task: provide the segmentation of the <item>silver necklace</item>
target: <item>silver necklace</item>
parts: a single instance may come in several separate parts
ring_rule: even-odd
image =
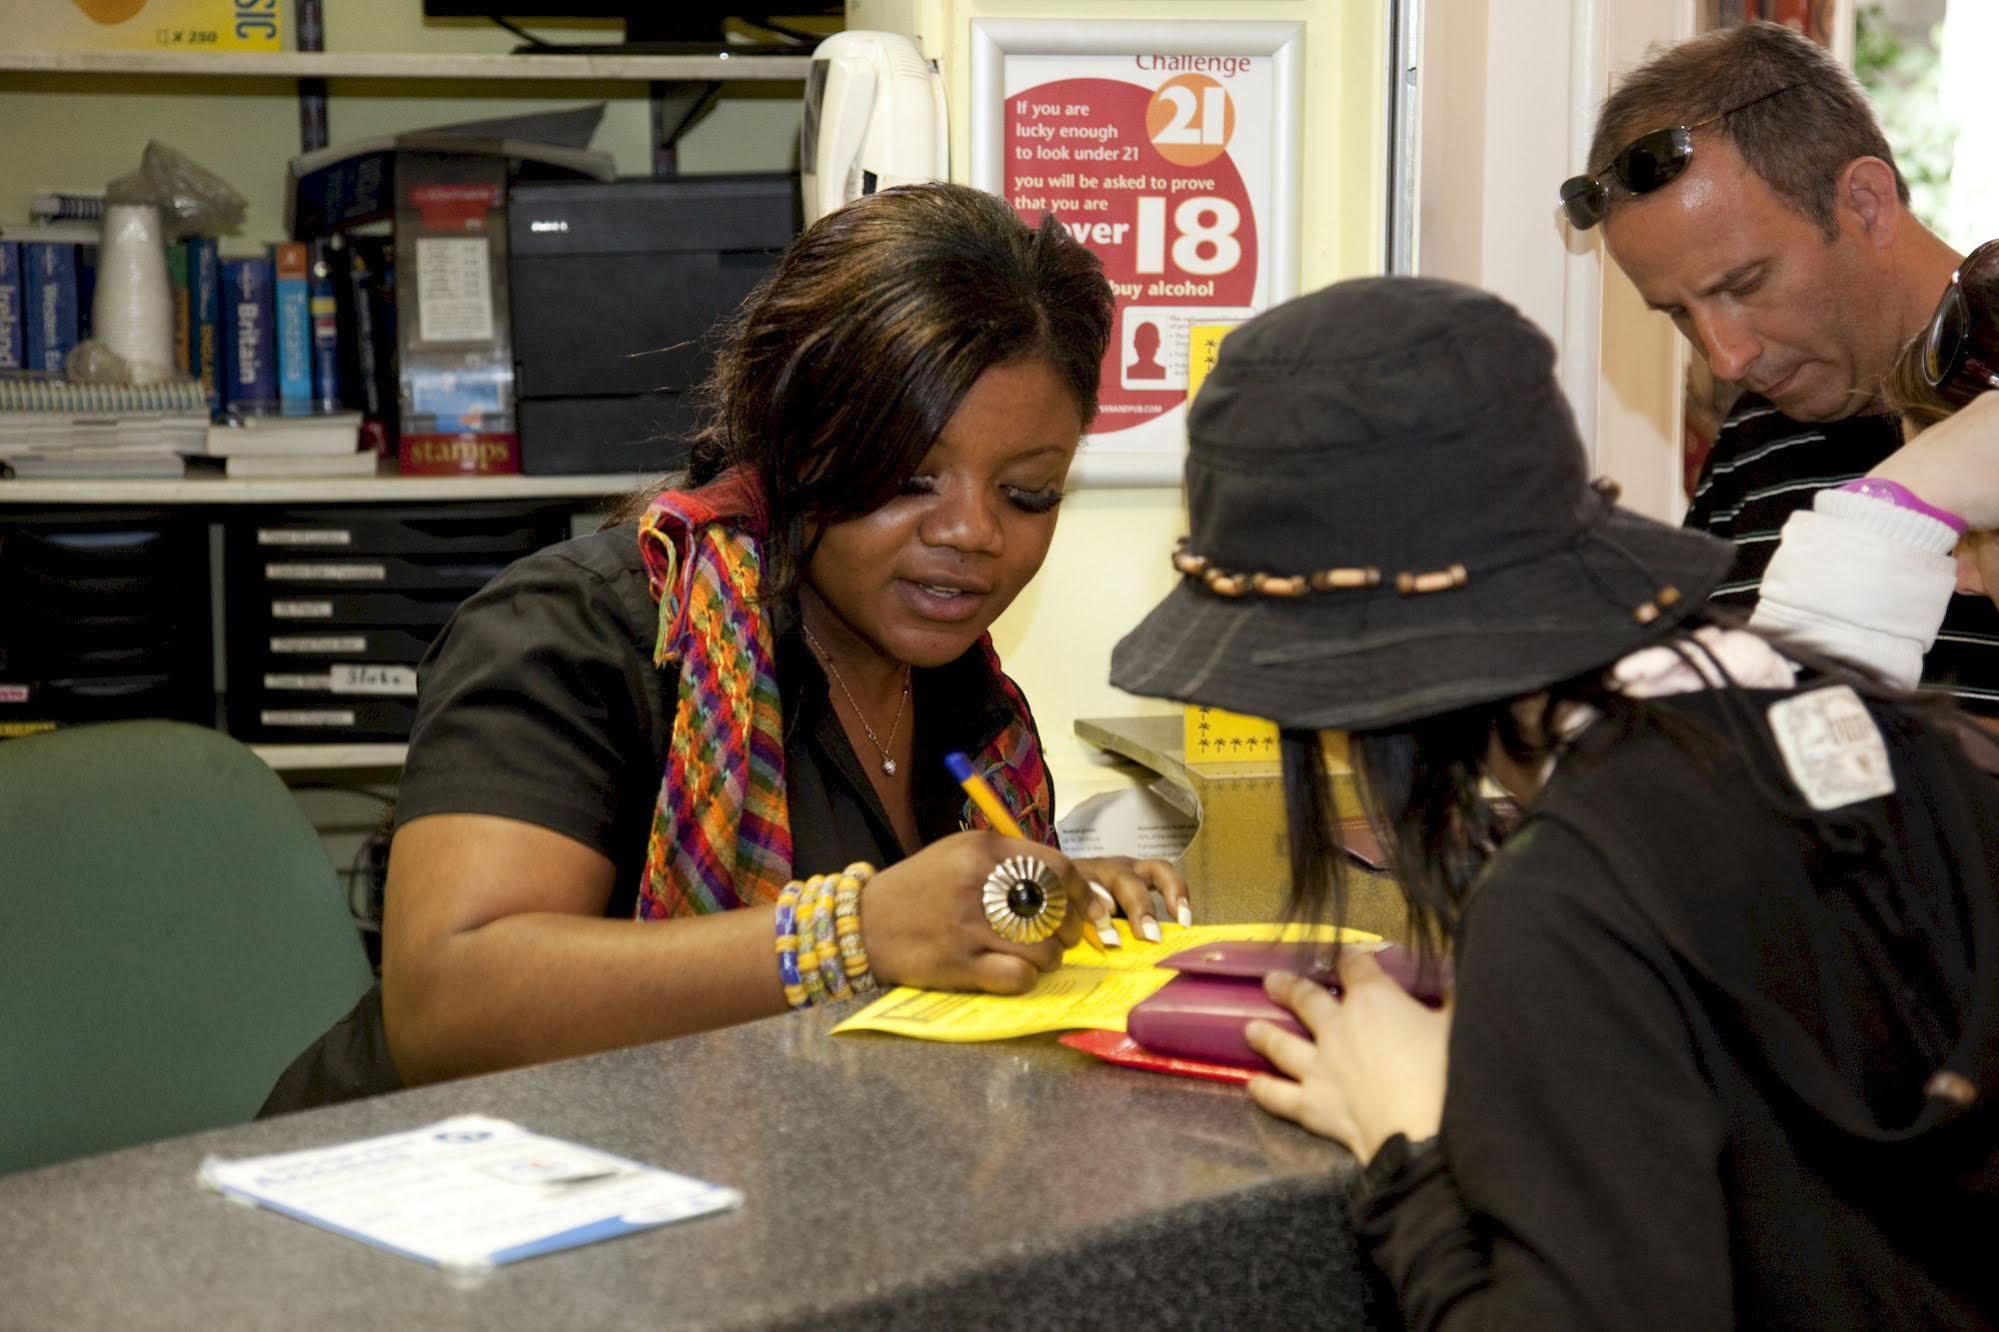
[[[883,774],[893,777],[897,771],[897,765],[890,751],[896,739],[910,693],[910,668],[905,664],[903,682],[895,718],[885,744],[870,723],[835,666],[830,655],[808,628],[800,624],[805,636],[840,688],[863,727],[869,741],[879,753]]]

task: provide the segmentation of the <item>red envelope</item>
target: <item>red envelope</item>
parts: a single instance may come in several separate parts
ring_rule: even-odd
[[[1060,1043],[1114,1064],[1151,1071],[1235,1084],[1246,1084],[1252,1075],[1250,1069],[1162,1056],[1145,1049],[1124,1033],[1095,1029],[1066,1032],[1059,1037]]]

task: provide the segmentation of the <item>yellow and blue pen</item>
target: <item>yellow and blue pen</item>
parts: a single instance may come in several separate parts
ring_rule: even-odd
[[[1006,836],[1023,840],[1029,840],[1006,807],[980,773],[976,771],[963,753],[953,752],[945,755],[945,765],[996,831]]]

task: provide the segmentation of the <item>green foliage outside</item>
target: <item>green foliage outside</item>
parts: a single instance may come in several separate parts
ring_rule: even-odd
[[[1940,34],[1934,28],[1925,42],[1910,41],[1887,24],[1880,4],[1862,4],[1857,13],[1854,72],[1872,100],[1885,133],[1911,191],[1913,212],[1928,226],[1941,230],[1947,216],[1953,156],[1958,128],[1945,114],[1940,96]]]

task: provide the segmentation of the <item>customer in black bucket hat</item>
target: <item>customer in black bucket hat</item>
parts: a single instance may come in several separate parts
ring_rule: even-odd
[[[1422,1008],[1361,953],[1341,958],[1343,999],[1291,975],[1268,984],[1313,1033],[1308,1040],[1256,1023],[1250,1038],[1280,1072],[1251,1083],[1259,1105],[1345,1143],[1362,1159],[1354,1219],[1412,1327],[1977,1326],[1999,1324],[1999,1110],[1999,793],[1962,754],[1946,704],[1917,700],[1783,644],[1716,622],[1701,605],[1730,559],[1726,547],[1618,510],[1607,488],[1592,487],[1547,340],[1504,301],[1449,282],[1389,277],[1343,283],[1261,315],[1232,334],[1192,410],[1187,471],[1191,535],[1173,557],[1183,581],[1115,651],[1112,678],[1122,689],[1263,715],[1281,724],[1295,914],[1342,916],[1346,891],[1320,732],[1346,728],[1370,816],[1393,853],[1416,944],[1452,954],[1457,990],[1442,1012]],[[1524,811],[1503,840],[1485,797],[1495,781]]]
[[[1730,565],[1729,545],[1626,513],[1589,484],[1573,415],[1553,375],[1550,342],[1505,302],[1469,287],[1421,278],[1351,282],[1273,310],[1231,334],[1193,409],[1186,475],[1192,535],[1175,559],[1188,578],[1116,649],[1112,682],[1137,693],[1211,704],[1305,728],[1382,726],[1539,688],[1662,638],[1699,605]]]

